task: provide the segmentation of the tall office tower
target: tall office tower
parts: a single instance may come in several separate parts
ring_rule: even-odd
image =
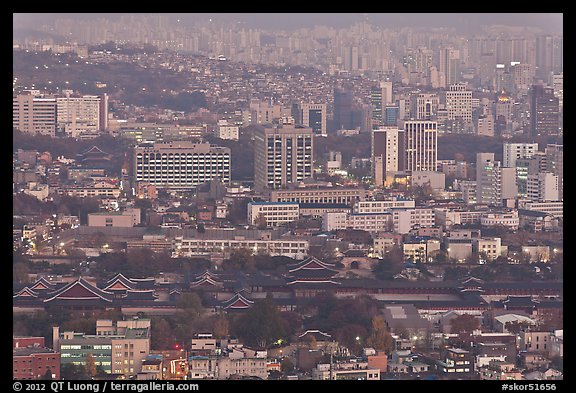
[[[413,120],[404,121],[406,160],[405,170],[410,172],[415,171],[437,171],[437,121]]]
[[[225,147],[211,146],[207,143],[194,143],[187,141],[177,141],[179,142],[146,144],[139,145],[134,148],[134,177],[136,182],[145,182],[158,188],[179,189],[191,189],[218,177],[224,184],[229,184],[231,180],[231,150]]]
[[[448,120],[460,120],[466,128],[472,125],[472,91],[467,90],[467,84],[456,84],[450,86],[449,91],[445,92],[446,100],[446,107]]]
[[[542,79],[546,80],[546,79],[550,72],[559,73],[563,71],[563,36],[540,35],[536,37],[536,76]]]
[[[93,95],[83,95],[75,94],[70,90],[66,90],[63,97],[57,97],[57,125],[58,129],[63,131],[64,134],[75,138],[85,133],[96,134],[101,130],[100,122],[101,118],[101,97]]]
[[[57,111],[57,105],[56,98],[43,95],[37,90],[28,90],[20,94],[13,97],[13,128],[28,133],[55,136],[56,131]]]
[[[533,201],[541,202],[550,201],[556,201],[560,200],[559,195],[559,177],[551,173],[544,172],[546,173],[529,174],[527,180],[527,198]]]
[[[547,156],[548,171],[559,177],[558,178],[558,186],[559,200],[563,200],[563,145],[554,144],[550,144],[546,146],[545,152]]]
[[[346,129],[353,129],[353,100],[352,91],[348,89],[338,88],[338,87],[334,89],[334,108],[333,117],[335,130]]]
[[[397,126],[383,127],[372,131],[371,146],[372,170],[375,183],[377,187],[390,184],[391,182],[389,176],[396,172],[404,170],[405,164],[405,145],[404,130],[399,130]]]
[[[294,119],[296,125],[300,125],[312,128],[315,135],[327,136],[326,119],[326,104],[321,104],[303,103],[301,102],[292,104],[292,116]]]
[[[393,86],[392,81],[381,81],[380,84],[380,88],[382,92],[382,104],[383,106],[387,105],[394,104]]]
[[[372,111],[372,117],[373,123],[378,125],[383,124],[383,107],[384,109],[382,94],[382,89],[379,87],[372,87],[370,91],[370,100]]]
[[[398,105],[389,105],[384,108],[383,117],[383,125],[386,126],[397,126],[400,118],[400,110]]]
[[[411,113],[413,117],[417,120],[432,120],[437,114],[438,109],[439,105],[439,98],[436,94],[432,93],[420,93],[411,95]]]
[[[514,85],[516,92],[527,93],[534,81],[535,72],[532,64],[512,63],[511,68],[511,72]]]
[[[507,92],[514,92],[514,85],[513,76],[509,69],[503,64],[496,64],[493,80],[493,90],[500,92],[504,91]]]
[[[530,106],[531,128],[531,136],[534,137],[544,135],[557,135],[560,133],[559,126],[559,120],[560,116],[559,109],[559,102],[558,98],[554,96],[554,89],[538,84],[534,84],[530,91]]]
[[[495,129],[496,134],[500,135],[505,134],[509,134],[512,132],[511,125],[512,115],[513,101],[510,96],[504,94],[500,94],[496,102]]]
[[[532,158],[518,158],[515,160],[516,176],[516,183],[518,191],[518,197],[527,197],[527,181],[531,159]]]
[[[313,176],[313,129],[308,127],[296,127],[290,124],[285,124],[264,128],[259,128],[255,133],[254,149],[255,155],[254,163],[255,167],[254,184],[256,189],[275,189],[284,187],[289,183],[300,181]]]
[[[100,99],[100,107],[99,111],[100,117],[99,123],[100,127],[100,131],[104,131],[108,130],[108,110],[109,106],[108,101],[108,95],[105,93],[99,95]]]
[[[460,51],[450,47],[446,47],[444,48],[440,48],[439,53],[439,72],[444,74],[445,78],[445,85],[440,87],[445,87],[450,85],[457,84],[460,80]]]
[[[516,168],[504,168],[499,161],[494,161],[494,153],[477,153],[476,168],[476,185],[477,183],[476,195],[477,203],[498,206],[502,206],[505,199],[514,199],[517,195],[517,188],[515,179],[516,175]]]
[[[503,167],[516,167],[516,160],[522,158],[531,158],[538,150],[538,143],[503,143]]]

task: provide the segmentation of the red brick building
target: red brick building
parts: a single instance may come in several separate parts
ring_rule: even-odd
[[[50,370],[52,379],[60,379],[60,353],[44,346],[44,337],[13,337],[13,379],[23,380],[26,379],[38,379],[42,378],[46,375],[46,371]]]

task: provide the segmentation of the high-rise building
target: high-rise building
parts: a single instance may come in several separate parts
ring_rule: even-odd
[[[411,106],[412,104],[411,113],[415,120],[432,120],[437,114],[438,109],[439,105],[439,98],[436,94],[432,93],[419,93],[411,96]]]
[[[560,117],[559,108],[559,100],[554,94],[554,89],[552,88],[546,87],[540,84],[532,85],[530,92],[530,107],[531,129],[531,135],[534,137],[542,135],[557,135],[560,133],[559,124]]]
[[[397,126],[400,118],[400,110],[398,105],[388,105],[384,108],[383,115],[383,125],[386,126]]]
[[[259,129],[255,132],[254,150],[255,154],[254,162],[255,168],[254,183],[256,189],[275,189],[283,187],[290,183],[313,177],[313,130],[309,127],[297,127],[292,124],[283,124]]]
[[[334,126],[336,130],[345,129],[354,129],[353,118],[353,100],[352,91],[347,89],[339,88],[338,87],[334,89],[334,110],[333,115]]]
[[[455,84],[460,81],[460,51],[456,49],[450,47],[440,48],[439,59],[439,72],[444,74],[445,78],[445,85],[443,86]]]
[[[437,122],[424,120],[410,120],[404,122],[405,145],[406,153],[406,163],[405,170],[410,172],[415,171],[437,171]]]
[[[538,150],[538,143],[503,143],[503,167],[516,167],[516,160],[520,158],[529,158],[533,156]]]
[[[544,79],[548,76],[550,72],[558,73],[563,72],[563,36],[539,35],[541,36],[536,37],[536,75],[540,78]]]
[[[556,201],[560,200],[559,195],[559,177],[551,173],[545,173],[529,174],[527,180],[527,198],[533,201],[541,202],[552,201]]]
[[[446,105],[448,120],[455,120],[459,119],[466,125],[470,125],[472,122],[472,91],[468,90],[467,85],[462,83],[458,84],[450,85],[449,91],[446,91]]]
[[[327,136],[326,109],[326,104],[301,103],[294,103],[292,107],[292,116],[296,122],[294,124],[312,128],[315,135]]]
[[[57,126],[64,134],[75,138],[83,134],[90,134],[95,135],[99,133],[102,129],[100,122],[102,118],[101,113],[102,106],[101,103],[102,97],[94,95],[85,95],[75,94],[70,90],[64,91],[64,96],[56,98],[57,104]]]
[[[158,188],[181,189],[189,189],[194,188],[213,179],[218,178],[225,184],[229,184],[231,179],[231,153],[230,148],[213,146],[207,143],[194,143],[187,141],[179,141],[170,143],[159,143],[138,145],[134,149],[134,173],[136,182],[145,182]]]
[[[547,156],[548,167],[548,171],[559,177],[558,178],[558,186],[559,200],[563,200],[563,145],[555,144],[550,144],[546,146],[545,152]]]
[[[494,161],[494,153],[477,153],[476,168],[476,181],[477,185],[476,192],[476,202],[480,204],[485,204],[497,206],[503,206],[504,200],[516,198],[517,194],[516,177],[516,169],[502,167],[500,161]]]
[[[56,98],[44,95],[37,90],[29,90],[13,97],[13,128],[14,128],[26,133],[39,134],[55,136],[56,132],[57,112],[57,105]]]
[[[371,151],[373,175],[376,186],[386,185],[390,182],[387,177],[395,172],[403,171],[405,164],[404,131],[393,126],[376,129],[372,131]]]

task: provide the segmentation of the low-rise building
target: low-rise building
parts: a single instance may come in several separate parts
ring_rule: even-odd
[[[139,208],[128,208],[123,211],[119,212],[88,213],[88,226],[93,227],[132,227],[141,223],[141,212]]]
[[[247,207],[248,211],[248,222],[252,225],[257,225],[262,217],[265,221],[267,227],[273,227],[299,220],[300,210],[298,202],[250,202]]]
[[[13,337],[13,359],[12,363],[13,375],[13,379],[21,380],[36,379],[43,379],[49,375],[51,379],[60,380],[60,354],[59,352],[45,346],[44,341],[44,337]]]

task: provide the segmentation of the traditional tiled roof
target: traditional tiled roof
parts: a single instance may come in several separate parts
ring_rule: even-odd
[[[222,303],[222,308],[227,309],[245,309],[250,308],[253,304],[254,302],[248,299],[241,294],[237,292],[234,296],[227,300],[223,302]]]
[[[299,270],[327,270],[332,271],[336,274],[339,271],[332,269],[334,265],[322,261],[312,256],[299,263],[288,265],[286,266],[289,268],[289,272],[292,273]]]
[[[113,294],[100,289],[87,281],[81,277],[78,280],[71,282],[62,288],[51,293],[49,298],[48,298],[43,301],[47,303],[56,300],[62,301],[81,300],[85,301],[90,300],[95,300],[99,301],[112,302]]]
[[[134,289],[136,285],[133,281],[127,278],[119,272],[118,274],[111,279],[106,282],[106,286],[104,288],[105,291],[122,291]]]
[[[34,291],[28,287],[25,287],[19,291],[14,295],[13,294],[13,298],[26,299],[26,298],[31,299],[35,299],[38,297],[38,293]]]
[[[55,284],[50,282],[43,277],[42,277],[36,281],[30,288],[36,291],[41,290],[54,290],[56,286]]]
[[[331,335],[318,330],[310,329],[312,330],[307,330],[304,332],[298,335],[298,338],[301,339],[305,337],[312,336],[318,341],[326,341],[330,340],[331,341],[333,340]]]

